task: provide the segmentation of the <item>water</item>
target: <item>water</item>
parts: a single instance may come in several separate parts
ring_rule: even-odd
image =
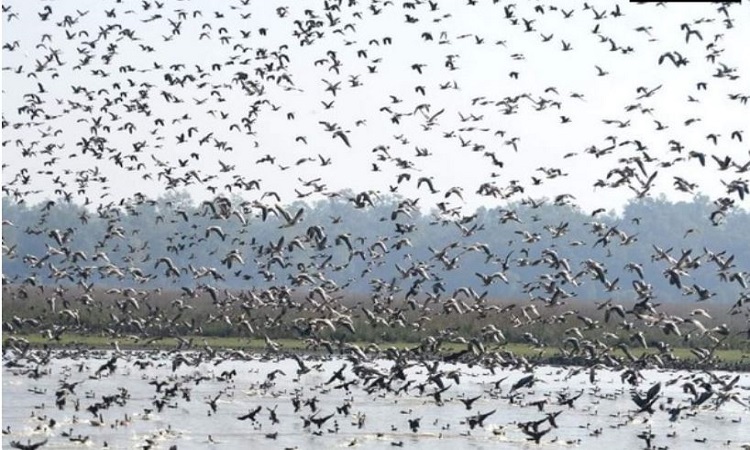
[[[50,441],[42,448],[80,448],[83,444],[71,441],[64,433],[88,438],[87,448],[147,448],[168,448],[174,444],[180,449],[216,447],[223,448],[388,448],[397,443],[409,448],[435,449],[535,448],[515,423],[543,419],[548,412],[561,411],[556,427],[543,437],[540,447],[621,448],[645,448],[645,442],[637,436],[650,430],[654,435],[653,446],[680,449],[715,447],[736,448],[750,441],[750,410],[733,400],[716,407],[715,396],[698,409],[685,409],[675,423],[661,407],[688,403],[692,395],[682,391],[683,381],[697,377],[709,380],[709,374],[697,372],[645,370],[637,390],[643,392],[660,380],[664,385],[653,416],[631,413],[637,408],[630,397],[632,387],[621,379],[619,371],[597,370],[598,381],[592,386],[587,369],[575,375],[574,369],[540,366],[533,370],[539,381],[531,388],[522,388],[512,404],[507,397],[513,383],[529,374],[517,369],[497,369],[493,375],[487,368],[441,363],[440,370],[460,372],[459,384],[447,377],[441,377],[447,388],[440,407],[430,395],[437,387],[431,383],[421,396],[416,386],[427,379],[427,368],[419,363],[405,370],[406,380],[414,380],[406,393],[396,394],[382,390],[366,393],[366,382],[352,373],[353,362],[338,358],[304,361],[313,371],[297,376],[298,363],[292,358],[267,359],[256,356],[249,360],[216,359],[172,370],[172,356],[162,353],[122,353],[114,373],[97,378],[93,375],[112,353],[102,353],[74,359],[60,354],[42,369],[50,372],[37,379],[30,378],[26,369],[3,367],[3,428],[10,427],[11,433],[2,437],[3,448],[10,448],[10,441]],[[154,403],[156,388],[152,380],[167,381],[164,390],[177,384],[189,394],[189,399],[183,398],[181,389],[159,413]],[[124,401],[101,410],[101,418],[86,410],[104,396],[119,394],[123,388],[128,392]],[[313,413],[305,400],[317,397],[318,418],[334,414],[320,429],[314,424],[305,429],[303,419]],[[64,379],[71,383],[83,380],[68,397],[63,410],[55,407],[55,394]],[[746,404],[750,403],[750,375],[744,373],[731,391]],[[348,391],[333,388],[339,381],[325,384],[344,363],[348,366],[342,373],[346,381],[357,380]],[[481,427],[470,430],[465,418],[474,414],[496,410]],[[557,394],[564,391],[574,395],[583,392],[572,408],[557,405]],[[378,359],[365,365],[387,373],[393,362]],[[236,419],[261,405],[255,422]],[[469,412],[459,399],[481,395]],[[544,412],[528,404],[543,399],[549,400]],[[418,432],[410,431],[409,419],[421,418]],[[284,372],[264,386],[268,373],[278,369]],[[208,402],[221,391],[214,414]],[[221,372],[237,372],[230,380],[220,380]],[[297,395],[303,404],[295,413],[292,400]],[[135,361],[149,361],[153,364],[141,370]],[[279,423],[271,422],[269,408],[275,410]],[[349,415],[336,410],[349,402]],[[395,379],[390,386],[395,389],[405,383]],[[364,425],[359,427],[356,419],[364,414]],[[493,383],[505,377],[497,390]],[[57,422],[50,429],[50,418]],[[550,428],[546,422],[539,429]]]

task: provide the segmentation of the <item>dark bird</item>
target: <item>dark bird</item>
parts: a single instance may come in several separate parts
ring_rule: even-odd
[[[467,410],[471,410],[473,405],[477,400],[481,398],[481,395],[478,395],[478,396],[470,398],[461,398],[459,399],[465,406]]]
[[[410,428],[412,432],[416,433],[418,430],[420,426],[420,422],[421,418],[413,418],[408,419],[409,428]]]
[[[526,440],[532,441],[537,444],[539,444],[542,437],[551,431],[551,427],[543,430],[539,430],[532,426],[526,426],[526,424],[518,424],[522,432],[528,436]]]
[[[662,386],[661,381],[655,384],[647,391],[645,396],[640,396],[637,392],[633,392],[631,396],[632,399],[636,404],[639,408],[638,413],[643,412],[647,412],[650,414],[654,414],[653,404],[655,403],[661,390]]]
[[[661,55],[658,62],[660,66],[665,60],[665,59],[669,59],[674,65],[676,67],[687,65],[689,61],[685,58],[678,52],[674,51],[675,52],[667,52]]]
[[[514,392],[525,387],[532,387],[536,380],[535,376],[532,374],[521,378],[514,383],[511,388],[510,393]]]
[[[334,413],[332,413],[328,415],[323,417],[318,417],[314,416],[309,418],[312,423],[316,425],[319,429],[321,428],[323,424],[334,416]]]
[[[217,412],[217,403],[219,399],[223,394],[223,392],[219,392],[215,397],[211,398],[209,398],[206,402],[210,407],[212,412],[215,413]]]
[[[246,415],[240,416],[236,419],[244,421],[249,419],[254,422],[256,421],[255,416],[262,410],[262,406],[258,406],[253,410],[249,411]]]
[[[494,410],[484,413],[479,413],[475,415],[466,418],[467,423],[472,430],[477,426],[483,427],[485,420],[496,412],[496,410]]]
[[[41,447],[46,444],[47,444],[48,440],[44,439],[45,440],[34,443],[32,443],[29,439],[25,445],[19,441],[10,441],[10,447],[22,450],[35,450]]]

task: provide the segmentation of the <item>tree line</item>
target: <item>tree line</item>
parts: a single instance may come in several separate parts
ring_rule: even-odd
[[[677,289],[664,273],[667,264],[656,257],[657,246],[677,259],[688,250],[693,257],[712,253],[733,258],[733,270],[741,275],[750,260],[750,214],[738,209],[717,226],[707,219],[713,207],[707,197],[696,197],[689,202],[671,202],[662,197],[633,200],[618,214],[603,211],[593,216],[572,205],[524,200],[493,208],[480,207],[470,214],[444,210],[424,211],[400,197],[383,197],[365,204],[352,193],[311,203],[297,202],[283,206],[244,201],[241,197],[198,203],[185,194],[171,192],[153,200],[139,199],[93,210],[60,200],[28,205],[3,197],[3,275],[5,284],[94,284],[99,287],[136,285],[146,288],[196,287],[205,284],[228,289],[261,289],[276,285],[305,286],[321,282],[321,278],[300,278],[300,274],[322,274],[346,291],[358,294],[370,292],[381,282],[406,293],[416,285],[409,269],[422,268],[428,273],[418,284],[418,291],[449,295],[461,286],[468,286],[492,299],[527,299],[540,293],[533,287],[553,280],[580,300],[635,299],[631,282],[640,276],[627,269],[632,262],[641,265],[644,282],[651,284],[659,302],[694,302],[694,284],[715,294],[710,302],[734,303],[745,290],[738,280],[719,275],[715,266],[705,260],[684,278],[682,289]],[[566,259],[572,273],[578,273],[589,259],[602,263],[613,286],[607,289],[584,273],[574,285],[558,278],[543,258],[549,250]],[[301,211],[301,220],[290,225],[281,213]],[[501,271],[507,281],[494,277],[489,283],[480,276]],[[179,270],[169,273],[165,257]]]

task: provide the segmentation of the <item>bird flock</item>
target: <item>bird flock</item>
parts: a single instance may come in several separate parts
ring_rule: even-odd
[[[151,406],[134,414],[147,417],[177,403],[198,402],[189,388],[204,381],[219,389],[205,398],[210,422],[235,393],[237,369],[206,375],[196,369],[237,361],[295,364],[296,374],[276,368],[251,384],[254,391],[289,397],[289,403],[254,406],[236,417],[270,440],[279,438],[280,417],[297,417],[303,433],[336,434],[344,417],[358,430],[369,425],[356,408],[366,399],[418,398],[435,409],[461,403],[468,413],[457,425],[467,437],[484,429],[506,406],[540,413],[537,419],[512,423],[524,442],[560,441],[557,424],[581,401],[614,400],[629,391],[628,424],[646,417],[671,423],[735,404],[748,411],[748,380],[741,375],[713,373],[722,351],[747,349],[750,338],[750,275],[733,248],[715,248],[697,239],[679,249],[650,240],[646,217],[623,222],[602,219],[626,204],[659,196],[682,201],[710,196],[704,229],[726,229],[749,196],[750,147],[745,140],[750,92],[745,81],[748,5],[731,2],[698,4],[589,2],[421,1],[226,2],[109,0],[85,5],[48,1],[3,3],[3,204],[30,210],[33,226],[3,218],[3,263],[22,261],[26,274],[3,277],[3,304],[39,302],[29,316],[3,315],[5,369],[38,381],[56,358],[91,359],[63,367],[53,401],[59,411],[87,409],[91,426],[127,427],[134,419],[105,417],[108,408],[124,408],[131,399],[127,389],[83,396],[75,387],[112,377],[124,367],[153,386]],[[589,385],[533,396],[544,379],[541,353],[550,346],[569,367],[555,375],[566,380],[582,374]],[[38,415],[40,440],[23,442],[6,429],[2,440],[13,448],[34,449],[60,439],[86,444],[90,438],[62,430],[50,413]],[[112,351],[36,349],[31,334],[52,345],[67,336],[105,335]],[[239,349],[215,349],[203,338],[219,326],[231,335],[262,342],[260,355]],[[456,393],[475,367],[504,377],[473,394]],[[612,268],[606,259],[637,244],[652,249],[650,259]],[[169,230],[163,243],[141,239],[146,230],[134,227],[144,208],[152,208],[153,228]],[[674,344],[689,347],[691,372],[652,382],[643,373],[688,365]],[[616,372],[626,389],[609,398],[599,393],[601,373]],[[699,271],[731,287],[735,298],[723,298],[694,279]],[[146,347],[169,338],[177,344],[168,351],[129,352],[118,347],[126,340]],[[497,285],[520,285],[525,299],[494,299],[487,293]],[[602,298],[586,310],[572,306],[579,291],[593,285]],[[418,249],[424,237],[450,226],[456,240]],[[277,390],[277,381],[299,382],[307,376],[326,379],[307,390]],[[484,260],[484,269],[456,282],[454,271],[476,257]],[[399,348],[384,341],[388,330],[408,330],[413,345]],[[400,427],[417,436],[426,426],[420,415],[408,413]],[[344,404],[322,410],[317,395],[345,391]],[[507,246],[488,245],[477,237],[511,229]],[[328,218],[316,213],[315,202],[330,202],[345,212]],[[574,224],[561,220],[554,210],[583,212],[587,220]],[[58,226],[64,206],[76,206],[75,226]],[[671,313],[666,304],[675,299],[691,305],[689,315]],[[378,225],[357,223],[355,212],[382,214]],[[22,254],[20,234],[40,244],[40,252]],[[589,239],[563,242],[573,227],[586,227]],[[651,427],[637,429],[646,448],[657,448]],[[519,343],[540,352],[537,358],[517,354],[508,346]],[[659,298],[653,283],[666,280],[674,298]],[[734,324],[711,322],[716,302]],[[306,352],[291,351],[280,337],[294,337]],[[362,280],[371,289],[364,297],[351,291]],[[684,240],[702,229],[674,229]],[[663,394],[672,385],[682,387],[683,397]],[[259,240],[259,225],[274,236],[268,242]],[[353,338],[371,330],[374,343]],[[172,373],[149,377],[150,366]],[[158,447],[160,440],[152,436],[142,448]],[[460,325],[468,321],[478,325],[472,334]],[[391,439],[392,446],[409,445],[408,439]],[[565,332],[549,337],[550,326]],[[607,432],[595,427],[588,438]]]

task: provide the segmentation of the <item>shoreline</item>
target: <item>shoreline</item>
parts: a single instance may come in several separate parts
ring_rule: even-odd
[[[497,366],[526,366],[546,365],[560,367],[598,368],[616,370],[631,368],[644,369],[648,368],[682,370],[719,370],[737,372],[750,372],[750,351],[734,350],[716,350],[713,357],[705,361],[699,361],[689,348],[677,348],[672,351],[674,358],[663,357],[655,352],[642,349],[632,351],[634,359],[628,359],[622,350],[613,350],[607,359],[611,364],[577,355],[564,355],[560,349],[550,347],[536,348],[528,344],[517,343],[497,344],[487,349],[484,355],[476,355],[469,351],[466,344],[455,342],[446,342],[437,351],[421,352],[419,343],[405,342],[382,342],[375,344],[360,342],[349,342],[330,351],[324,348],[310,348],[303,340],[286,338],[272,341],[270,345],[265,339],[232,337],[192,336],[181,338],[168,337],[152,339],[111,339],[107,337],[91,335],[68,335],[59,341],[50,341],[38,335],[3,333],[3,354],[12,348],[28,348],[33,350],[70,351],[170,352],[197,352],[224,353],[241,352],[253,355],[305,355],[346,357],[359,350],[369,358],[390,358],[396,351],[419,359],[489,365],[487,355],[498,355],[494,360]],[[184,342],[193,342],[189,346]]]

